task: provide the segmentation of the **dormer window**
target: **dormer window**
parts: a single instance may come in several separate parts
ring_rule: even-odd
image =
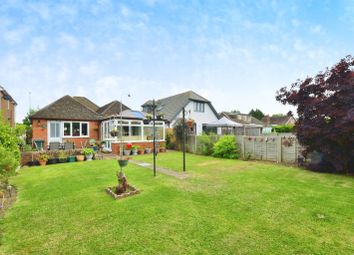
[[[205,110],[205,103],[199,102],[194,102],[194,112],[204,112]]]

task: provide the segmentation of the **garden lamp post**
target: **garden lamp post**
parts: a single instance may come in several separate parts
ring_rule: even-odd
[[[123,117],[122,119],[123,105],[123,93],[121,94],[120,109],[120,160],[123,160],[123,126],[122,121]],[[131,97],[131,95],[129,94],[126,96]]]

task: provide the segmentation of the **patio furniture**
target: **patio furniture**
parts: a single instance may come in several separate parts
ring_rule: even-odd
[[[73,150],[74,148],[74,143],[72,142],[65,142],[64,145],[64,150]]]
[[[49,145],[49,150],[59,150],[60,148],[60,143],[58,142],[50,142]]]

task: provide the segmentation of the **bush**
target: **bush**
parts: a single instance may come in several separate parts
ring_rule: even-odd
[[[197,142],[197,154],[206,155],[212,155],[213,153],[213,149],[214,145],[218,139],[218,137],[217,135],[213,133],[207,134],[203,133],[202,135],[197,137],[198,141]]]
[[[294,131],[294,126],[292,125],[281,125],[273,127],[272,131],[275,131],[277,133],[293,133]]]
[[[0,145],[0,181],[4,183],[7,183],[7,178],[15,173],[15,169],[18,167],[19,163],[19,161],[14,157],[13,153],[12,153],[5,148]]]
[[[213,154],[211,154],[215,157],[225,158],[232,159],[237,159],[239,158],[239,154],[236,142],[235,137],[231,135],[227,135],[222,137],[214,144],[213,150]]]
[[[174,133],[174,130],[172,128],[168,128],[167,130],[166,128],[166,148],[169,149],[177,149],[177,141],[176,137]]]

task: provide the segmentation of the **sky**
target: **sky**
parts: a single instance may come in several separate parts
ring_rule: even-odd
[[[113,100],[121,100],[131,108],[139,110],[142,103],[150,99],[158,99],[189,90],[193,90],[211,101],[218,112],[236,109],[246,113],[258,107],[265,113],[286,113],[293,108],[282,105],[275,100],[276,90],[331,66],[354,51],[354,1],[313,1],[309,0],[283,1],[274,1],[180,0],[153,0],[45,1],[0,0],[0,84],[17,100],[16,118],[19,123],[31,107],[40,108],[65,95],[85,96],[101,106]],[[127,94],[133,95],[128,99]]]

